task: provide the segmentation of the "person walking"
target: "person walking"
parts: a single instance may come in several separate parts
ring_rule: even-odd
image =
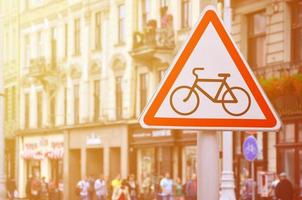
[[[47,200],[48,198],[48,183],[46,181],[45,177],[42,177],[41,182],[40,197],[41,200]]]
[[[9,178],[7,181],[6,185],[7,189],[7,195],[9,200],[14,200],[15,196],[16,187],[16,183],[14,179],[13,178]]]
[[[143,179],[142,186],[141,184],[142,190],[142,195],[144,200],[148,200],[151,193],[151,187],[152,181],[150,175],[147,173],[146,173]]]
[[[138,188],[139,188],[137,182],[136,183],[134,174],[131,174],[128,179],[127,186],[129,191],[130,197],[131,200],[137,200],[138,198],[139,191]]]
[[[278,175],[276,174],[274,174],[274,182],[273,180],[269,188],[269,195],[272,199],[273,200],[277,200],[276,194],[275,190],[276,190],[277,185],[279,182],[280,181]]]
[[[116,190],[115,189],[120,187],[121,185],[121,177],[119,173],[115,178],[115,180],[114,178],[111,182],[112,191]]]
[[[120,186],[115,188],[112,195],[112,200],[130,200],[130,197],[127,185],[127,181],[126,180],[122,180]]]
[[[173,200],[173,182],[171,178],[170,180],[170,174],[168,172],[164,175],[166,176],[160,181],[161,191],[162,189],[161,197],[162,195],[162,200]]]
[[[97,199],[98,200],[106,200],[107,198],[107,184],[105,179],[104,178],[103,174],[101,174],[97,180],[96,180],[94,184],[94,188]]]
[[[40,200],[41,188],[41,182],[37,176],[36,176],[32,179],[30,188],[31,190],[31,196],[32,200]]]
[[[175,191],[175,200],[184,200],[184,197],[183,186],[181,182],[181,179],[178,177],[176,180],[175,185],[174,183]]]
[[[95,194],[94,185],[95,181],[93,175],[90,175],[88,179],[89,186],[88,191],[88,200],[93,200],[94,198],[94,192]]]
[[[86,176],[85,176],[82,178],[83,179],[79,181],[77,185],[77,187],[79,190],[79,195],[81,200],[88,200],[88,192],[89,184],[88,180]]]
[[[61,179],[58,184],[58,190],[59,196],[59,200],[63,200],[63,198],[64,192],[63,194],[64,188],[64,183],[62,179]]]
[[[50,180],[48,186],[48,188],[49,200],[57,200],[56,197],[57,189],[57,185],[55,180]]]
[[[191,178],[191,179],[188,180],[185,187],[186,197],[187,195],[187,200],[197,200],[197,179],[196,174],[193,174]]]
[[[287,177],[286,173],[282,172],[279,176],[280,180],[276,187],[275,193],[278,200],[293,200],[293,192],[294,192],[292,183],[287,179]]]
[[[28,179],[26,183],[26,197],[29,199],[27,200],[32,200],[31,192],[31,188],[32,180],[33,179],[31,175],[28,177]]]

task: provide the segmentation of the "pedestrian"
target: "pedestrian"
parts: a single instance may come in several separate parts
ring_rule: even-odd
[[[48,198],[48,183],[46,182],[46,178],[43,176],[41,180],[41,184],[40,195],[40,199],[43,200],[47,200]]]
[[[197,200],[197,179],[196,174],[192,174],[191,179],[188,180],[185,186],[185,190],[187,198],[187,200]]]
[[[64,193],[63,195],[64,188],[64,184],[62,179],[61,179],[58,184],[59,199],[59,200],[63,200],[63,197]]]
[[[282,172],[279,176],[280,180],[276,187],[275,193],[278,200],[293,200],[293,192],[294,192],[292,183],[287,179],[286,173]]]
[[[41,188],[41,182],[39,178],[37,177],[39,176],[36,176],[32,179],[30,188],[31,190],[31,196],[32,200],[40,200]]]
[[[88,200],[93,200],[94,198],[94,192],[95,194],[94,185],[94,181],[95,183],[93,175],[90,175],[88,179],[89,186],[88,191]]]
[[[26,197],[30,200],[32,200],[31,192],[31,188],[32,180],[33,179],[31,175],[30,175],[27,180],[26,185]]]
[[[107,198],[107,184],[105,179],[102,173],[97,180],[96,180],[94,184],[94,188],[97,199],[98,200],[106,200]]]
[[[130,199],[133,200],[137,200],[138,198],[139,191],[138,187],[139,189],[137,182],[136,183],[134,174],[132,174],[128,177],[128,181],[127,184],[130,196]]]
[[[276,194],[275,192],[277,185],[279,182],[280,181],[278,175],[276,174],[274,174],[274,179],[271,184],[269,188],[269,195],[272,199],[273,200],[277,200]]]
[[[142,187],[142,195],[144,200],[148,200],[150,198],[151,190],[151,185],[152,183],[150,175],[147,172],[144,176],[141,187]]]
[[[130,197],[127,185],[127,181],[126,180],[122,180],[120,186],[115,187],[115,191],[114,189],[112,196],[112,200],[130,200]]]
[[[56,200],[57,186],[56,182],[54,180],[50,180],[48,186],[48,188],[49,200]]]
[[[14,179],[13,178],[9,178],[7,181],[6,185],[7,189],[7,195],[9,200],[14,200],[15,196],[16,187],[16,183]]]
[[[173,182],[171,178],[170,180],[170,175],[168,172],[164,175],[166,176],[160,181],[160,184],[162,192],[161,191],[162,200],[173,200]]]
[[[76,193],[80,194],[79,195],[81,200],[88,200],[88,192],[89,184],[88,180],[86,176],[83,176],[82,180],[79,181],[77,185],[77,191],[80,191]]]
[[[243,183],[242,191],[241,192],[241,196],[242,200],[252,200],[253,196],[253,187],[256,188],[256,185],[254,180],[250,178],[246,178]]]
[[[116,174],[118,175],[115,177],[116,178],[112,180],[111,183],[112,191],[116,190],[115,189],[120,187],[121,185],[121,178],[120,174]]]
[[[183,186],[181,182],[181,179],[178,177],[175,182],[174,184],[175,190],[175,200],[184,200],[184,197]]]

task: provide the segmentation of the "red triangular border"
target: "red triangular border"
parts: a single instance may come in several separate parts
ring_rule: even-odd
[[[217,15],[215,11],[210,9],[206,11],[203,17],[200,21],[179,57],[177,61],[159,90],[149,108],[143,117],[143,122],[145,127],[165,126],[170,127],[197,127],[214,127],[221,128],[225,127],[258,128],[260,127],[265,129],[276,128],[278,122],[269,106],[258,87],[233,43]],[[231,57],[249,88],[265,117],[265,119],[221,119],[203,118],[199,119],[195,118],[169,118],[155,117],[156,112],[157,112],[172,86],[191,54],[193,50],[199,41],[210,22],[212,23]]]

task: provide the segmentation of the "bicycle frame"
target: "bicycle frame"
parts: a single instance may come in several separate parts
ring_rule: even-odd
[[[191,90],[186,99],[183,100],[186,101],[190,98],[190,97],[193,91],[193,90],[197,89],[201,92],[214,103],[237,103],[238,101],[236,97],[230,88],[230,87],[226,81],[227,77],[222,78],[224,79],[204,79],[196,78],[193,85],[192,84]],[[198,85],[198,83],[205,83],[207,82],[218,83],[220,82],[221,84],[214,98]],[[225,100],[221,99],[221,100],[218,99],[221,93],[224,86],[226,87],[226,89],[230,94],[232,98],[231,100]]]

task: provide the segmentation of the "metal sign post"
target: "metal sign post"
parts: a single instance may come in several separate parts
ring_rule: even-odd
[[[251,162],[252,174],[252,200],[255,200],[255,189],[254,178],[255,180],[254,173],[254,161],[257,157],[258,153],[258,146],[256,138],[253,136],[248,136],[245,140],[243,146],[243,152],[245,159]]]

